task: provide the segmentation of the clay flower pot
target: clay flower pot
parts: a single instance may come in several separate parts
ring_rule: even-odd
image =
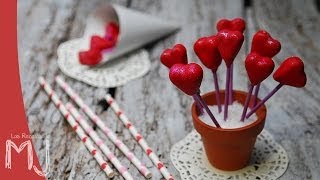
[[[265,120],[267,111],[265,105],[264,105],[256,112],[258,120],[251,124],[247,126],[239,128],[231,129],[221,129],[210,126],[206,124],[199,119],[195,104],[193,104],[191,109],[192,113],[194,127],[199,133],[201,135],[206,154],[210,163],[215,167],[222,170],[231,171],[237,170],[245,167],[248,163],[250,159],[253,148],[257,137],[264,128]],[[216,103],[215,93],[213,91],[202,96],[205,102],[209,105],[215,105]],[[234,91],[234,100],[240,102],[238,103],[244,104],[246,99],[247,93],[240,91]],[[224,91],[220,91],[221,102],[224,102]],[[241,116],[239,115],[239,121]]]

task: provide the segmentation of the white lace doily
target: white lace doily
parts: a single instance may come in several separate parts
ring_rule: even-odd
[[[149,55],[147,51],[141,50],[134,52],[127,56],[109,61],[102,65],[95,67],[90,67],[81,65],[78,60],[78,53],[80,49],[83,49],[83,39],[74,39],[61,44],[58,49],[58,64],[62,72],[71,77],[78,80],[86,83],[93,86],[106,88],[119,86],[124,84],[131,80],[142,76],[146,74],[150,69],[150,64]]]
[[[210,165],[203,150],[203,146],[200,135],[194,130],[185,137],[185,138],[173,146],[170,155],[175,168],[179,171],[182,179],[195,180],[206,180],[219,179],[223,180],[228,179],[236,180],[249,179],[258,179],[271,180],[279,178],[286,170],[289,162],[286,151],[281,146],[275,142],[270,134],[265,130],[258,136],[252,156],[249,165],[241,170],[228,172],[219,170]]]

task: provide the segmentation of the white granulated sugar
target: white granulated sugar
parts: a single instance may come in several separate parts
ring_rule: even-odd
[[[226,129],[230,129],[243,127],[248,125],[252,123],[257,120],[257,118],[256,113],[255,113],[249,117],[250,118],[244,120],[244,122],[240,122],[242,112],[243,110],[243,105],[235,101],[233,104],[228,106],[228,116],[227,121],[223,120],[224,116],[224,107],[222,104],[222,112],[218,114],[218,106],[209,106],[209,108],[216,119],[222,128]],[[208,114],[207,114],[204,109],[204,114],[198,117],[202,120],[202,121],[211,126],[215,127],[215,126]],[[248,108],[247,113],[251,110]]]

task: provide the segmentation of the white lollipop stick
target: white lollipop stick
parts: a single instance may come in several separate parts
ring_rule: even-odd
[[[119,118],[129,131],[134,138],[139,144],[152,161],[160,171],[164,177],[164,178],[168,180],[172,180],[174,179],[172,175],[169,173],[167,169],[159,159],[157,155],[154,152],[149,146],[141,134],[139,134],[135,127],[132,124],[127,117],[119,107],[117,103],[115,101],[110,94],[107,94],[105,98],[107,102],[113,110],[118,116]]]
[[[53,91],[49,85],[44,79],[43,77],[39,77],[39,82],[41,86],[45,91],[49,97],[52,102],[53,100],[53,102],[62,114],[67,121],[76,132],[77,134],[90,152],[96,160],[100,166],[101,168],[106,174],[110,178],[114,176],[114,171],[107,164],[103,159],[103,158],[100,153],[100,152],[97,151],[93,145],[92,141],[87,137],[85,133],[82,129],[70,114],[65,107],[54,91]]]
[[[57,76],[56,81],[62,88],[71,98],[88,116],[106,135],[124,154],[137,168],[140,172],[143,175],[147,178],[151,178],[152,174],[151,173],[143,164],[129,149],[117,136],[98,116],[94,113],[72,89],[65,81],[63,81],[61,77]]]

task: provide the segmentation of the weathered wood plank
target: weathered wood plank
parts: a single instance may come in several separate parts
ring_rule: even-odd
[[[181,24],[181,30],[176,34],[152,45],[148,46],[152,63],[151,70],[147,75],[140,79],[130,82],[125,86],[117,88],[116,97],[122,107],[147,140],[160,156],[164,163],[172,174],[179,180],[179,175],[171,163],[169,153],[172,145],[182,139],[193,128],[190,110],[192,100],[178,91],[170,82],[168,78],[168,69],[161,65],[159,61],[160,54],[165,48],[170,47],[175,43],[184,43],[189,50],[188,55],[192,61],[199,62],[193,52],[193,44],[196,39],[202,36],[210,35],[216,32],[215,28],[215,24],[218,19],[222,17],[234,17],[244,15],[242,1],[195,1],[191,0],[183,1],[165,1],[139,1],[132,1],[131,7],[165,19],[177,21]],[[124,138],[129,143],[129,147],[133,149],[147,164],[151,168],[153,175],[153,179],[160,179],[162,176],[147,157],[142,153],[141,148],[132,143],[128,131],[121,126],[117,130],[124,134]],[[202,91],[206,92],[213,89],[213,83],[211,73],[206,69],[205,77],[202,87]],[[247,86],[240,81],[247,82],[241,77],[243,73],[235,78],[236,83],[235,87],[244,89]],[[224,85],[224,68],[220,69],[220,83]],[[107,122],[116,117],[111,112],[107,114]],[[237,61],[243,61],[244,54],[243,51],[239,54]],[[236,69],[237,75],[240,70]]]
[[[267,130],[271,131],[275,138],[285,149],[288,153],[290,161],[289,167],[287,171],[281,179],[317,179],[320,175],[319,169],[320,167],[320,138],[319,103],[319,67],[320,33],[320,16],[313,1],[301,1],[297,0],[289,1],[253,1],[253,6],[248,15],[251,25],[250,32],[251,36],[257,29],[262,28],[270,32],[274,37],[279,38],[282,43],[282,50],[274,59],[276,64],[279,65],[283,59],[289,56],[296,55],[302,57],[306,65],[305,69],[308,77],[306,88],[300,89],[285,87],[267,103],[268,109],[268,116],[266,126]],[[261,94],[264,95],[272,89],[276,84],[271,78],[261,86]]]

